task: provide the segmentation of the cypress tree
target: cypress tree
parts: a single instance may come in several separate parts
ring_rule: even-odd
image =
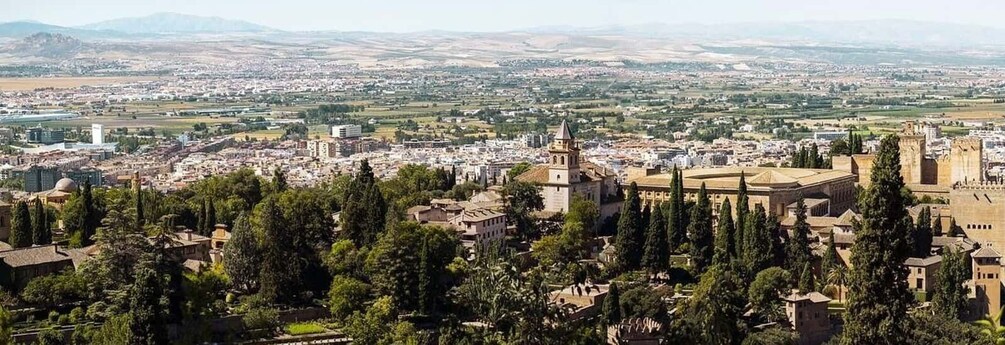
[[[905,209],[910,204],[901,192],[904,186],[900,171],[900,157],[897,137],[890,135],[882,140],[874,161],[870,187],[866,190],[859,203],[863,220],[854,224],[856,240],[852,250],[850,277],[848,287],[849,296],[848,307],[845,317],[845,331],[841,344],[900,344],[910,342],[909,324],[903,322],[914,301],[914,297],[907,285],[908,270],[902,264],[910,255],[912,250],[907,241],[912,223]]]
[[[782,239],[785,231],[781,229],[780,223],[776,215],[765,215],[765,225],[767,232],[770,237],[770,242],[772,257],[772,266],[783,266],[786,260],[786,248],[782,242]]]
[[[273,185],[276,192],[280,193],[284,191],[288,188],[288,185],[285,174],[280,167],[276,167],[273,172]]]
[[[913,240],[914,246],[914,257],[927,258],[931,253],[931,249],[933,238],[933,232],[931,226],[931,209],[928,207],[924,207],[920,212],[914,228]]]
[[[773,258],[772,251],[771,239],[766,226],[766,217],[764,209],[761,205],[757,205],[754,211],[748,214],[744,223],[745,229],[743,234],[744,238],[742,261],[748,277],[752,277],[762,270],[772,265]]]
[[[955,237],[959,235],[959,227],[956,222],[955,218],[950,217],[950,223],[948,233],[947,231],[947,236],[951,237]]]
[[[378,236],[384,229],[387,207],[376,181],[375,177],[367,160],[362,160],[358,171],[349,186],[341,203],[342,207],[339,223],[341,227],[340,236],[353,242],[359,249],[368,246],[376,241]]]
[[[803,268],[799,281],[798,286],[800,293],[805,294],[816,290],[815,287],[815,282],[812,270],[810,263],[806,263]]]
[[[32,237],[32,242],[37,245],[47,245],[52,243],[52,236],[50,224],[50,220],[48,218],[48,213],[40,199],[36,199],[34,205],[34,211],[32,217],[33,228]]]
[[[813,143],[810,148],[809,152],[808,163],[806,167],[814,169],[820,168],[822,164],[821,159],[819,152],[819,149],[816,143]]]
[[[667,225],[669,252],[673,253],[677,253],[684,241],[686,236],[681,220],[680,214],[683,207],[683,194],[678,185],[679,171],[675,166],[671,174],[672,175],[670,189],[670,198],[668,206]]]
[[[433,272],[429,249],[428,237],[423,237],[419,251],[418,293],[419,311],[426,313],[432,312],[434,292],[433,278]]]
[[[824,276],[828,275],[831,271],[841,266],[842,264],[841,260],[836,250],[835,237],[832,231],[829,236],[829,241],[826,249],[821,261],[821,271]]]
[[[92,192],[92,188],[89,178],[84,183],[81,193],[83,199],[85,226],[80,241],[80,246],[87,246],[94,243],[94,236],[101,223],[101,217],[95,208]]]
[[[207,203],[205,199],[200,203],[200,210],[197,216],[197,223],[195,231],[196,233],[203,234],[205,228],[208,221],[207,218]]]
[[[936,287],[933,299],[933,305],[936,315],[949,319],[962,320],[968,308],[968,288],[963,285],[970,277],[970,270],[965,254],[948,246],[943,255],[942,264],[936,276]]]
[[[269,196],[263,202],[259,222],[263,238],[262,253],[262,263],[259,275],[260,295],[268,301],[274,303],[283,303],[292,301],[299,290],[297,286],[299,274],[297,265],[291,265],[290,260],[295,251],[293,234],[285,228],[283,215],[276,203],[275,196]]]
[[[169,344],[165,327],[165,313],[161,304],[161,300],[164,294],[162,278],[153,268],[143,267],[136,272],[136,282],[131,286],[129,295],[130,299],[129,312],[131,321],[129,325],[131,343],[148,345],[163,344]]]
[[[812,262],[812,253],[809,244],[809,239],[810,227],[807,221],[807,210],[803,199],[801,197],[797,202],[795,215],[796,219],[792,231],[792,236],[787,243],[786,267],[794,276],[798,272],[808,263]]]
[[[736,223],[734,224],[735,230],[734,238],[736,243],[735,248],[736,252],[735,257],[742,257],[742,253],[744,248],[744,233],[746,229],[745,223],[749,213],[749,200],[747,194],[747,187],[744,173],[741,171],[738,187],[736,210]]]
[[[32,244],[32,223],[29,209],[27,203],[24,201],[17,201],[13,208],[10,226],[9,244],[14,248],[19,248],[30,247]]]
[[[207,199],[207,210],[205,227],[202,231],[204,236],[210,236],[215,228],[216,222],[217,221],[216,216],[215,204],[212,199]]]
[[[616,325],[621,322],[620,296],[616,281],[610,283],[610,284],[608,293],[603,303],[602,310],[603,319],[606,325]]]
[[[731,261],[735,256],[736,251],[735,247],[736,243],[734,236],[735,231],[734,222],[732,218],[730,201],[727,198],[722,204],[719,211],[717,228],[715,234],[715,251],[713,259],[713,264],[725,264]]]
[[[667,225],[660,205],[656,205],[653,210],[647,230],[645,244],[645,248],[642,260],[642,266],[647,269],[652,273],[660,272],[666,270],[669,262],[668,245],[666,236],[667,234],[666,229]]]
[[[641,254],[638,249],[643,243],[640,201],[637,188],[637,184],[633,182],[626,192],[626,197],[621,210],[621,215],[618,220],[616,241],[617,255],[617,263],[623,270],[634,270],[640,268]]]
[[[137,224],[137,229],[142,230],[145,223],[144,213],[143,196],[142,192],[137,185],[135,193],[136,220]]]
[[[714,252],[714,242],[712,226],[712,214],[710,202],[708,198],[706,188],[704,183],[701,184],[695,205],[691,210],[691,215],[688,228],[688,234],[691,245],[690,250],[692,269],[697,273],[703,273],[707,266],[711,264]]]
[[[937,216],[933,219],[932,230],[934,236],[942,236],[943,234],[943,228],[941,219],[941,215]]]

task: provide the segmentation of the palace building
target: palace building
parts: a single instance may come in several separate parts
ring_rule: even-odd
[[[836,170],[759,167],[728,167],[730,168],[688,169],[682,171],[685,200],[694,200],[703,182],[713,206],[713,212],[717,212],[724,200],[728,199],[735,210],[740,177],[744,175],[750,208],[760,205],[771,215],[784,217],[800,198],[804,200],[810,216],[837,216],[851,208],[854,203],[855,176],[850,173]],[[655,204],[670,200],[671,173],[656,174],[657,169],[632,168],[629,172],[630,180],[638,185],[639,194],[643,204]]]

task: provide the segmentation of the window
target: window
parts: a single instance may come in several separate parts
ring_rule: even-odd
[[[922,289],[923,284],[923,280],[922,278],[918,278],[917,280],[916,278],[916,289]]]

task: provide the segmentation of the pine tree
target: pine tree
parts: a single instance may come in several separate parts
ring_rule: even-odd
[[[40,199],[35,199],[34,206],[34,211],[32,215],[32,227],[33,225],[32,240],[33,244],[38,245],[47,245],[52,243],[52,235],[50,221],[48,217],[48,213]]]
[[[959,320],[963,318],[968,308],[968,289],[964,284],[970,277],[970,270],[965,254],[948,246],[943,254],[942,263],[936,276],[936,287],[933,299],[933,305],[936,315],[948,319],[955,319]]]
[[[642,259],[642,266],[652,273],[664,271],[668,268],[669,259],[666,227],[667,225],[660,205],[656,205],[653,209],[646,235],[644,253]]]
[[[799,281],[798,286],[799,292],[805,294],[816,290],[815,287],[815,282],[810,262],[804,265]]]
[[[262,203],[258,222],[262,236],[262,263],[259,276],[260,289],[259,294],[268,301],[274,303],[284,303],[292,301],[299,290],[297,286],[298,278],[297,265],[290,265],[290,259],[295,253],[292,233],[285,228],[283,215],[277,204],[274,196],[269,196]]]
[[[749,200],[747,194],[747,187],[744,174],[741,170],[740,180],[738,185],[738,189],[736,209],[736,222],[734,225],[736,234],[734,236],[736,244],[735,248],[736,252],[735,255],[738,258],[742,257],[742,253],[744,248],[744,233],[747,227],[745,225],[749,212]]]
[[[712,226],[712,212],[705,185],[702,182],[695,205],[691,210],[691,215],[688,228],[688,234],[691,245],[690,256],[691,256],[692,268],[696,275],[704,272],[707,266],[711,264],[714,253],[714,242]]]
[[[32,225],[30,213],[27,203],[24,201],[17,201],[14,206],[10,226],[9,244],[14,248],[19,248],[30,247],[32,244]]]
[[[909,205],[901,191],[905,187],[900,172],[900,157],[897,137],[890,135],[882,140],[874,161],[870,187],[866,190],[859,203],[863,220],[854,224],[856,239],[852,250],[850,279],[848,284],[849,300],[845,320],[846,324],[842,344],[900,344],[909,342],[909,326],[903,321],[915,300],[907,285],[908,272],[902,263],[910,256],[912,249],[907,243],[911,222],[905,208]]]
[[[744,238],[742,261],[748,277],[752,277],[765,268],[772,266],[773,257],[772,252],[771,239],[766,226],[766,217],[764,209],[761,205],[757,205],[754,211],[747,214],[746,220],[744,223],[745,229],[743,234]]]
[[[715,234],[715,253],[713,259],[713,264],[724,264],[728,263],[735,258],[736,249],[735,248],[736,242],[734,236],[735,231],[734,222],[732,218],[731,206],[728,198],[722,204],[719,211],[717,228]]]
[[[637,184],[633,182],[626,192],[626,198],[623,204],[617,226],[616,246],[617,250],[617,264],[624,270],[634,270],[640,268],[641,254],[638,250],[643,242],[640,201],[637,188]]]
[[[256,238],[247,215],[242,212],[235,221],[231,235],[231,240],[226,243],[223,255],[224,268],[236,289],[246,292],[254,290],[257,286],[261,257]]]
[[[602,309],[602,314],[605,325],[616,325],[620,323],[622,316],[621,314],[620,297],[619,291],[616,282],[611,282],[609,286],[609,290],[607,295],[603,302]]]
[[[792,236],[787,243],[786,267],[794,276],[798,272],[808,263],[812,262],[812,253],[809,244],[809,239],[810,227],[807,221],[807,210],[803,199],[801,197],[797,202],[795,215],[796,219],[792,231]]]
[[[933,238],[933,231],[931,227],[931,211],[930,207],[925,207],[920,212],[914,228],[913,240],[914,248],[914,257],[926,258],[931,254],[931,250]]]

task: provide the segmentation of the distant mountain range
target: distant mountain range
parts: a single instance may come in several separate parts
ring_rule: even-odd
[[[946,49],[989,47],[1005,47],[1005,29],[975,25],[904,20],[868,20],[858,21],[757,22],[709,25],[705,24],[653,24],[595,27],[544,27],[516,30],[509,33],[558,34],[576,36],[620,36],[648,38],[671,42],[686,42],[704,44],[740,43],[745,44],[770,44],[831,45],[838,44]],[[65,27],[30,21],[0,23],[0,37],[23,38],[39,32],[66,34],[85,40],[118,39],[156,39],[168,37],[186,39],[194,36],[239,34],[245,36],[278,37],[288,39],[304,39],[350,32],[328,31],[300,32],[284,31],[245,21],[174,13],[157,13],[148,16],[115,19],[76,27]],[[428,31],[421,33],[396,34],[352,32],[368,36],[416,36],[434,32],[441,35],[461,35],[470,33]],[[478,33],[482,35],[504,34],[500,33]]]
[[[261,25],[239,20],[231,20],[218,17],[209,17],[188,15],[176,13],[157,13],[148,16],[140,17],[121,18],[84,25],[79,27],[80,29],[95,30],[105,30],[136,34],[196,33],[222,33],[245,32],[269,32],[277,30]]]

